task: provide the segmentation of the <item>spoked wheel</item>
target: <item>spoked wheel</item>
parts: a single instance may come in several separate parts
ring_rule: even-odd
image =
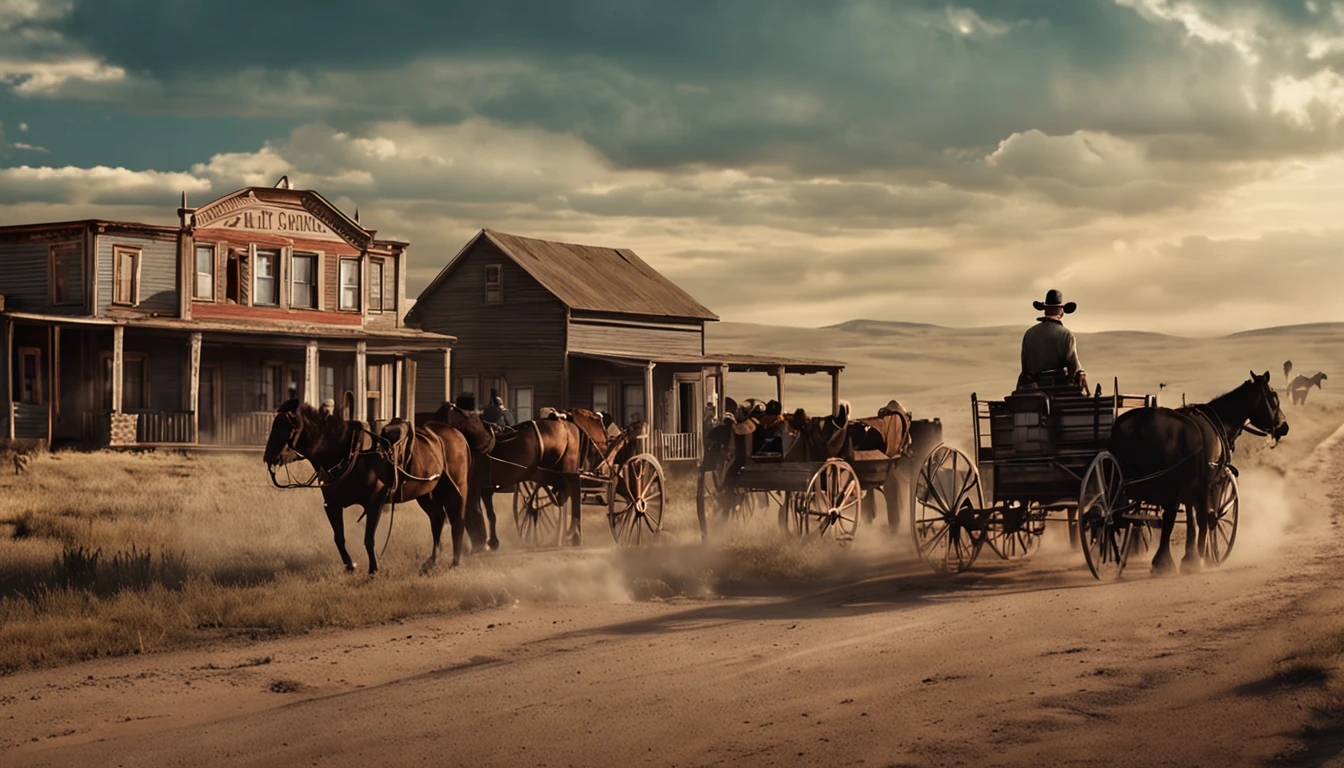
[[[1079,501],[1079,524],[1082,548],[1089,568],[1097,580],[1114,580],[1120,577],[1128,557],[1133,525],[1122,517],[1125,502],[1123,478],[1118,462],[1111,453],[1103,451],[1094,459],[1084,476]]]
[[[1229,556],[1235,542],[1239,515],[1239,498],[1236,477],[1229,467],[1224,466],[1214,478],[1210,486],[1208,503],[1209,519],[1206,559],[1216,565],[1221,565]]]
[[[986,542],[1002,560],[1019,560],[1030,556],[1038,550],[1045,528],[1045,514],[1037,503],[1019,503],[1010,506],[994,508],[987,522],[985,532]]]
[[[551,487],[529,480],[519,482],[514,495],[513,507],[515,522],[519,536],[526,547],[560,546],[563,528],[562,524],[564,510]]]
[[[965,453],[945,445],[938,445],[927,457],[919,469],[912,487],[911,522],[914,542],[920,557],[936,571],[942,573],[956,573],[969,569],[978,555],[983,541],[981,518],[984,502],[978,469]]]
[[[790,533],[801,536],[829,537],[843,544],[852,542],[858,527],[862,492],[857,475],[848,463],[840,459],[829,459],[813,475],[805,492],[787,494],[785,505],[787,527]]]
[[[614,488],[610,498],[608,520],[615,542],[622,547],[636,547],[651,543],[662,531],[661,524],[665,502],[663,473],[656,459],[650,454],[640,454],[631,458],[617,469]]]

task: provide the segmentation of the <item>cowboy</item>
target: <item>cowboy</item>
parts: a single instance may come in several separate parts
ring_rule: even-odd
[[[484,410],[481,415],[482,420],[491,423],[501,426],[512,426],[512,421],[504,404],[503,398],[499,396],[496,391],[492,389],[490,403]]]
[[[1063,316],[1076,310],[1076,302],[1064,303],[1062,294],[1057,288],[1047,291],[1046,300],[1033,302],[1034,308],[1044,314],[1037,319],[1037,324],[1026,331],[1023,338],[1021,354],[1021,373],[1018,380],[1018,388],[1023,389],[1041,385],[1044,374],[1053,374],[1062,382],[1076,383],[1083,392],[1088,392],[1086,375],[1079,361],[1074,335],[1063,323]]]

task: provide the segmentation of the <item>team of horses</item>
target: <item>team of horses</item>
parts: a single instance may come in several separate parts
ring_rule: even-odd
[[[351,506],[362,507],[366,519],[364,540],[370,574],[378,572],[375,537],[384,506],[415,500],[429,517],[433,548],[422,568],[429,570],[438,563],[444,522],[450,525],[455,567],[464,553],[464,533],[478,550],[498,548],[492,497],[496,490],[528,480],[544,484],[571,513],[567,541],[578,543],[581,495],[580,474],[630,449],[628,436],[644,432],[642,423],[611,438],[602,415],[578,409],[500,430],[458,406],[446,402],[431,419],[415,427],[397,420],[376,434],[353,417],[353,399],[348,393],[342,409],[321,410],[292,399],[277,410],[263,458],[275,480],[277,470],[301,459],[312,465],[314,477],[289,487],[318,485],[337,548],[347,571],[356,567],[346,548],[343,511]],[[1210,525],[1210,490],[1217,475],[1229,467],[1239,436],[1246,431],[1279,440],[1289,429],[1268,373],[1252,374],[1246,382],[1210,402],[1176,408],[1137,408],[1119,415],[1113,427],[1109,447],[1127,480],[1125,491],[1132,501],[1149,503],[1163,510],[1160,544],[1152,562],[1155,572],[1175,570],[1169,542],[1180,509],[1187,510],[1187,532],[1183,569],[1195,569],[1206,558]],[[876,447],[894,438],[880,435],[869,420],[850,419],[847,403],[830,415],[811,417],[801,410],[785,416],[775,403],[750,405],[706,429],[705,466],[729,460],[737,436],[761,430],[760,450],[772,434],[789,434],[789,461],[852,460],[855,450]]]

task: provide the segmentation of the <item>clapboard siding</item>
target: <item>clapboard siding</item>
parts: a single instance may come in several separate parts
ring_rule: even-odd
[[[435,412],[447,399],[444,392],[443,367],[443,353],[438,353],[416,355],[416,391],[415,404],[418,412]]]
[[[145,353],[149,362],[149,392],[148,409],[153,410],[184,410],[183,388],[185,381],[183,362],[186,342],[185,338],[167,339],[155,339],[152,343],[140,340],[132,340],[133,330],[127,336],[125,347],[127,353]]]
[[[0,242],[0,294],[5,296],[7,308],[11,310],[57,314],[78,314],[83,312],[83,239],[71,238],[59,240],[45,239],[41,242]],[[58,306],[51,303],[51,290],[52,270],[49,253],[52,246],[58,247],[63,255],[60,265],[65,272],[68,302]]]
[[[421,297],[422,329],[452,335],[458,339],[453,348],[453,396],[457,396],[457,383],[462,376],[493,377],[504,376],[510,388],[534,386],[534,408],[561,405],[564,369],[566,309],[562,303],[483,237],[463,256],[463,260],[430,296]],[[503,303],[485,303],[485,266],[498,263],[503,269]],[[433,395],[417,393],[417,403],[426,404]]]
[[[97,236],[98,272],[98,314],[104,314],[112,306],[114,269],[113,250],[116,245],[140,249],[141,255],[140,303],[135,307],[117,307],[118,311],[128,311],[159,315],[177,315],[179,310],[178,273],[178,241],[121,235],[104,235]]]
[[[703,335],[700,329],[687,329],[683,327],[659,327],[616,324],[602,321],[575,318],[569,322],[569,350],[573,352],[611,352],[631,354],[637,356],[680,355],[697,356],[702,354],[702,343]]]
[[[46,440],[48,436],[48,406],[44,404],[38,405],[19,403],[15,403],[15,439]]]

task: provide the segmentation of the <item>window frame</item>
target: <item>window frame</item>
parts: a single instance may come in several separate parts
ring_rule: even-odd
[[[77,241],[68,241],[48,244],[49,294],[50,303],[54,306],[79,306],[83,304],[83,295],[70,296],[70,286],[66,285],[64,281],[67,273],[59,268],[58,253],[67,250],[74,253],[79,260],[79,270],[82,274],[83,264],[83,245]]]
[[[498,305],[503,304],[503,263],[485,264],[485,304],[490,305]],[[492,269],[494,273],[494,280],[491,279]]]
[[[315,311],[320,309],[320,287],[319,275],[320,253],[312,251],[294,251],[290,258],[289,282],[290,286],[290,307],[294,309],[309,310]],[[306,284],[299,283],[296,278],[297,272],[294,265],[299,259],[308,259],[312,265],[309,276],[310,282]],[[298,299],[300,285],[307,285],[309,304],[305,306],[300,305]]]
[[[277,307],[281,306],[280,287],[280,266],[283,250],[277,248],[273,249],[269,248],[263,249],[258,248],[253,250],[251,275],[252,281],[252,292],[250,298],[250,304],[254,306],[271,307]],[[270,281],[271,289],[271,301],[260,301],[259,284],[263,279]],[[271,274],[265,278],[260,275],[260,264],[269,259],[271,266]]]
[[[648,415],[643,413],[646,405],[644,387],[644,382],[624,382],[621,386],[621,406],[622,426],[627,428],[637,421],[649,422]],[[633,405],[643,416],[639,419],[631,419],[630,412]],[[639,390],[639,398],[632,403],[629,394],[631,390]]]
[[[140,304],[142,264],[142,249],[138,247],[121,245],[113,245],[113,274],[111,304],[115,306],[127,306],[134,307]],[[130,280],[131,295],[128,300],[122,300],[119,295],[123,279],[123,256],[130,256],[132,273]]]
[[[513,387],[509,394],[511,405],[514,423],[518,424],[536,419],[535,387],[530,386]],[[523,392],[527,393],[528,401],[526,418],[524,418],[519,396]]]
[[[286,379],[285,371],[286,363],[276,360],[264,360],[259,364],[260,372],[257,380],[258,388],[257,394],[259,407],[258,412],[274,413],[285,400],[284,386]],[[267,384],[272,388],[271,397],[272,403],[265,403]]]
[[[150,406],[151,401],[151,382],[152,378],[149,353],[140,351],[123,351],[123,395],[122,412],[126,412],[124,379],[126,363],[133,361],[143,363],[144,376],[141,386],[141,398],[144,406],[136,410],[144,411],[153,410]],[[104,351],[99,354],[100,402],[105,410],[112,411],[112,389],[111,384],[113,352],[109,351]]]
[[[15,394],[15,403],[38,406],[46,404],[44,393],[43,382],[42,347],[22,346],[17,349],[18,364],[17,369],[18,388]],[[25,400],[23,383],[27,368],[27,362],[29,358],[33,359],[33,401]]]
[[[192,301],[212,303],[216,301],[219,245],[214,243],[204,244],[198,243],[194,244]],[[200,270],[200,259],[205,251],[209,251],[210,269],[208,276],[208,283],[203,283],[202,278],[203,274]],[[209,296],[202,296],[202,285],[209,285]]]
[[[367,296],[368,312],[380,314],[384,312],[384,299],[386,287],[385,283],[384,260],[380,258],[369,258],[368,263],[368,277]],[[376,302],[373,293],[373,288],[375,284],[379,287]]]
[[[355,257],[343,257],[338,260],[337,277],[337,311],[360,313],[364,302],[362,293],[363,289],[362,282],[362,259]],[[344,269],[347,264],[351,265],[351,272],[355,279],[354,289],[355,303],[353,307],[347,306],[345,302],[345,291],[347,286],[344,281]]]

